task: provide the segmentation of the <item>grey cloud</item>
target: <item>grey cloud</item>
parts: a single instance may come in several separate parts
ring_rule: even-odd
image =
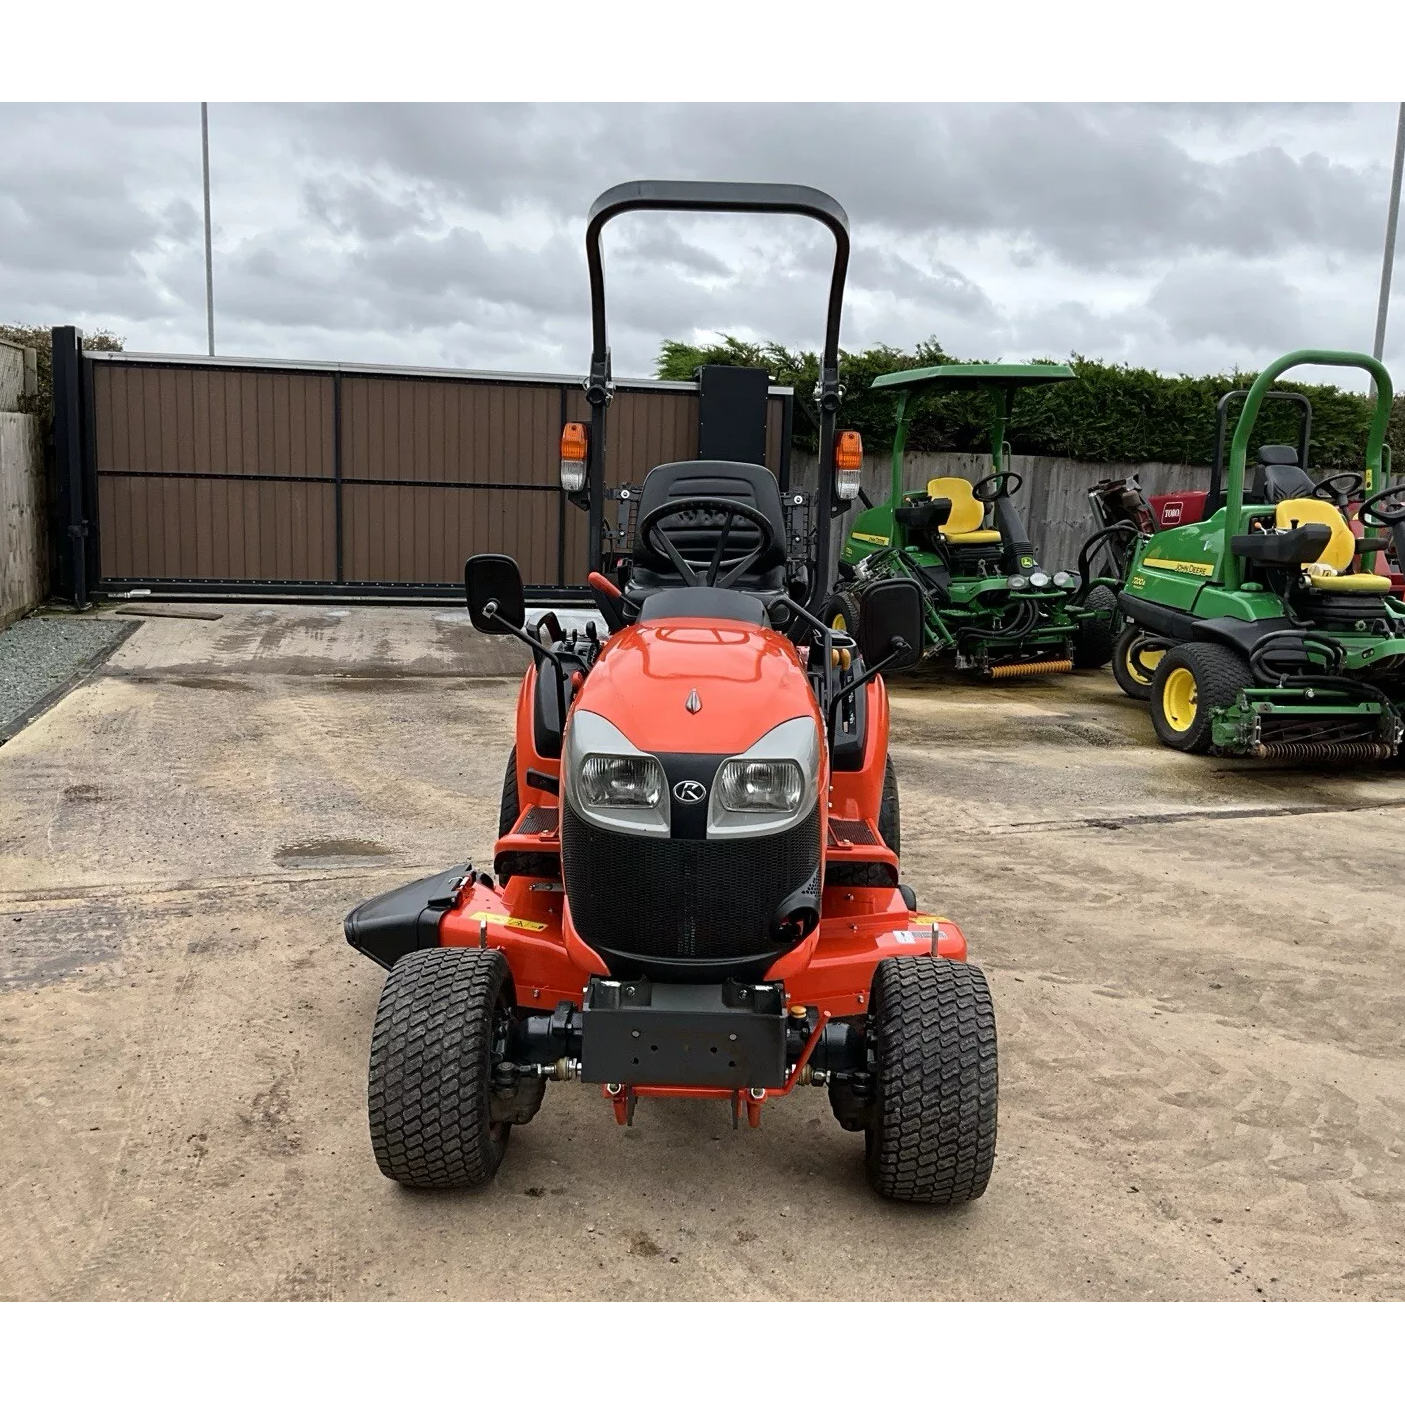
[[[582,233],[588,203],[607,184],[640,176],[802,180],[832,191],[850,210],[855,231],[844,344],[904,344],[934,333],[955,354],[992,356],[1085,353],[1191,370],[1262,358],[1292,341],[1360,343],[1370,332],[1393,113],[1344,105],[988,105],[216,106],[212,107],[217,315],[221,350],[582,370],[589,345]],[[115,326],[148,350],[204,344],[198,113],[186,106],[0,106],[0,316]],[[822,231],[799,222],[642,217],[612,224],[606,238],[611,338],[619,374],[648,373],[662,337],[725,330],[810,346],[818,339],[831,247]]]

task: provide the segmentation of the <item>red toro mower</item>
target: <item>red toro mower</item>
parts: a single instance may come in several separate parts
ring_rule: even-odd
[[[594,1084],[620,1124],[632,1123],[639,1101],[668,1098],[715,1099],[754,1128],[772,1100],[822,1086],[842,1127],[865,1134],[868,1176],[879,1192],[899,1200],[946,1205],[980,1196],[993,1168],[997,1118],[997,1037],[989,991],[955,923],[921,911],[899,877],[900,822],[882,671],[913,665],[922,650],[922,594],[911,580],[893,580],[867,593],[853,636],[829,629],[816,613],[830,583],[829,531],[819,530],[803,591],[790,572],[777,479],[757,463],[699,460],[658,465],[646,475],[629,569],[589,578],[609,636],[527,624],[522,577],[511,558],[481,555],[466,563],[466,594],[476,629],[518,637],[536,656],[521,685],[492,872],[466,864],[364,903],[345,919],[350,944],[390,970],[376,1014],[368,1074],[371,1141],[382,1173],[411,1187],[478,1187],[495,1176],[513,1126],[531,1121],[550,1082]],[[818,495],[828,517],[845,509],[835,467],[839,321],[849,246],[847,216],[832,198],[808,187],[649,181],[610,189],[592,207],[586,232],[595,341],[586,391],[594,418],[563,438],[562,486],[597,515],[605,482],[603,453],[611,387],[598,237],[608,219],[635,210],[772,212],[807,216],[827,226],[836,242],[818,397],[821,427]]]

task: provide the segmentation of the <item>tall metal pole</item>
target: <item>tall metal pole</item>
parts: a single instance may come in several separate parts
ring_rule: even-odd
[[[212,358],[215,353],[211,210],[208,117],[208,104],[203,101],[200,105],[202,148],[204,218],[208,353]],[[1397,190],[1398,186],[1398,170],[1397,166]]]
[[[1379,361],[1383,354],[1402,184],[1402,167],[1405,163],[1405,101],[1399,105],[1392,180],[1389,200],[1378,309],[1372,355]]]

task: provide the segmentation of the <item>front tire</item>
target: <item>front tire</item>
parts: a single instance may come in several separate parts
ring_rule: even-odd
[[[1246,662],[1229,647],[1215,643],[1197,642],[1178,645],[1167,651],[1153,676],[1150,701],[1153,724],[1159,739],[1170,748],[1193,754],[1207,754],[1213,746],[1212,716],[1215,710],[1230,706],[1242,690],[1253,685],[1252,674]]]
[[[430,948],[408,953],[395,964],[383,988],[375,1019],[369,1064],[368,1105],[371,1142],[381,1174],[406,1186],[426,1189],[477,1188],[494,1179],[504,1154],[512,1124],[491,1121],[493,1037],[509,1013],[511,985],[507,962],[498,951],[463,948]]]
[[[1139,657],[1136,651],[1144,637],[1143,627],[1131,621],[1117,637],[1112,660],[1113,678],[1127,697],[1146,702],[1150,698],[1155,668],[1165,653],[1160,650],[1147,650]]]
[[[1117,598],[1107,586],[1098,586],[1091,590],[1083,603],[1085,608],[1105,612],[1100,617],[1086,617],[1080,620],[1077,626],[1073,643],[1073,663],[1077,670],[1094,670],[1104,668],[1114,657],[1114,645]]]
[[[890,1199],[932,1205],[949,1205],[976,1199],[985,1191],[993,1166],[997,1138],[998,1072],[996,1029],[991,998],[982,970],[967,963],[923,956],[884,959],[876,970],[870,1004],[870,1020],[875,1056],[874,1099],[865,1133],[867,1174],[876,1191]]]

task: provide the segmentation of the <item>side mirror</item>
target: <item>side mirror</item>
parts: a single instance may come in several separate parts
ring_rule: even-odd
[[[483,633],[511,633],[524,629],[526,613],[524,588],[519,567],[512,557],[494,554],[479,554],[468,559],[465,566],[465,590],[469,615],[474,628]]]
[[[866,667],[871,669],[898,670],[916,666],[923,654],[924,596],[915,580],[904,577],[894,577],[877,582],[861,594],[857,637],[860,655]]]

